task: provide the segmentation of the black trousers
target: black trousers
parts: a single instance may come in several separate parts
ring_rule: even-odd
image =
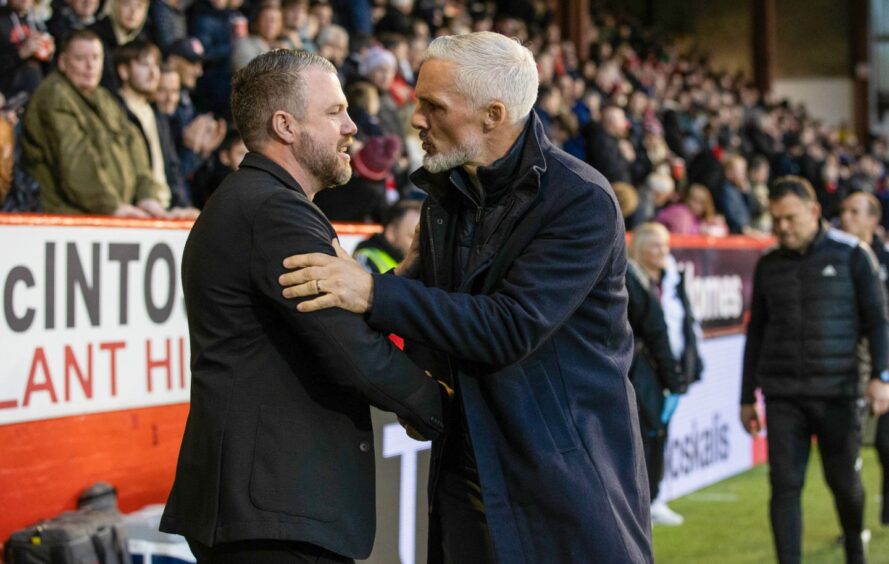
[[[826,399],[766,398],[766,407],[771,490],[770,515],[777,555],[780,564],[798,564],[801,560],[802,519],[801,512],[801,496],[813,436],[817,437],[825,478],[834,498],[835,505],[845,538],[846,557],[848,563],[863,563],[865,559],[861,536],[865,498],[858,465],[861,430],[859,402],[855,399]]]
[[[882,488],[882,500],[881,523],[885,525],[889,525],[889,414],[885,414],[879,418],[877,425],[877,432],[875,441],[875,445],[882,468],[883,473]]]
[[[337,554],[317,546],[307,543],[291,541],[269,540],[261,539],[222,543],[212,547],[207,546],[192,539],[186,539],[199,564],[354,564],[354,560]]]
[[[648,477],[650,493],[650,499],[653,503],[659,494],[659,486],[664,476],[665,464],[665,452],[667,441],[667,428],[663,427],[656,429],[649,428],[640,422],[644,455]]]
[[[434,518],[438,519],[441,535],[443,559],[444,564],[496,564],[493,546],[488,527],[480,487],[477,483],[458,472],[443,471],[439,478],[435,494],[435,507]]]

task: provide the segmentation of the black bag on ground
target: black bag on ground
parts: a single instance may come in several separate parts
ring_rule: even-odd
[[[116,509],[116,499],[113,504],[102,503],[100,509],[89,503],[79,503],[80,509],[63,513],[51,519],[42,521],[13,533],[4,545],[4,561],[8,564],[131,564],[131,559],[128,551],[121,513]]]

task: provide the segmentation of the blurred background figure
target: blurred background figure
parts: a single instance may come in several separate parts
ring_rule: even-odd
[[[407,254],[414,236],[420,218],[421,202],[412,200],[404,200],[389,208],[384,216],[382,233],[374,235],[357,246],[353,255],[370,273],[385,273],[399,264]]]
[[[102,80],[102,86],[114,92],[119,86],[111,56],[115,49],[137,39],[144,41],[153,42],[154,38],[149,26],[146,25],[149,5],[149,0],[106,0],[102,12],[102,17],[88,28],[99,36],[103,44],[104,56]]]
[[[48,32],[45,24],[33,14],[34,0],[10,0],[0,8],[0,92],[9,99],[21,92],[32,93],[48,71],[55,52],[55,40]]]
[[[884,238],[878,234],[881,211],[880,203],[874,195],[866,192],[855,192],[846,197],[840,204],[840,225],[841,229],[857,237],[871,247],[879,263],[881,280],[889,293],[889,248]],[[889,526],[889,414],[878,417],[876,435],[874,443],[883,470],[881,523]],[[861,367],[865,378],[870,370],[870,361],[867,347],[861,347],[860,352],[867,357],[866,366]]]
[[[667,228],[670,233],[685,235],[698,235],[721,236],[728,235],[728,229],[724,217],[716,213],[711,194],[708,188],[701,184],[691,184],[682,195],[679,201],[670,204],[657,213],[656,220]]]
[[[193,181],[192,192],[194,205],[202,209],[212,194],[229,174],[239,169],[241,162],[248,151],[239,132],[232,128],[227,133],[225,138],[219,148],[209,160],[196,173]]]
[[[653,524],[670,525],[682,525],[684,519],[668,507],[665,501],[659,499],[659,485],[664,475],[664,458],[670,420],[678,405],[680,395],[686,392],[689,385],[701,378],[703,366],[698,350],[700,327],[693,315],[685,286],[684,274],[670,253],[669,232],[660,223],[645,223],[634,229],[629,251],[630,259],[627,272],[627,288],[629,296],[628,315],[636,344],[629,376],[636,393],[651,499],[651,516]]]
[[[368,138],[360,149],[352,154],[351,162],[353,173],[351,178],[345,185],[319,192],[312,201],[323,211],[330,221],[377,223],[382,222],[385,210],[391,204],[388,187],[392,186],[393,200],[397,198],[394,187],[393,171],[402,149],[402,144],[399,138],[393,135]]]

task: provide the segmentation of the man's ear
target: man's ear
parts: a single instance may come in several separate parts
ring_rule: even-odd
[[[126,64],[121,64],[116,66],[117,75],[121,83],[126,83],[128,79],[129,75],[129,70]],[[61,59],[60,61],[60,70],[61,68]]]
[[[484,122],[483,126],[486,133],[498,128],[505,124],[507,120],[507,112],[504,104],[499,101],[494,101],[489,103],[485,111]]]
[[[276,111],[271,118],[270,129],[271,137],[279,139],[286,144],[292,144],[297,141],[299,133],[297,121],[292,114],[282,111]]]

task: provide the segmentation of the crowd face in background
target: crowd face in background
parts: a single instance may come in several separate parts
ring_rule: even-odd
[[[158,86],[154,96],[154,100],[161,112],[166,115],[171,115],[175,112],[180,100],[181,92],[181,81],[178,73],[172,70],[162,72],[159,76]]]
[[[145,22],[148,10],[148,0],[113,0],[113,4],[111,14],[115,22],[126,32],[133,32],[141,29]]]
[[[843,230],[856,236],[870,243],[867,237],[874,232],[878,224],[880,208],[874,206],[874,202],[865,193],[857,193],[851,195],[842,202],[840,214],[840,225]]]
[[[152,53],[147,53],[139,58],[134,60],[129,64],[121,67],[120,72],[122,80],[134,91],[147,97],[154,95],[157,92],[160,79],[160,65],[157,55]]]
[[[82,19],[85,19],[95,14],[99,4],[98,0],[70,0],[69,4],[76,15]]]
[[[77,89],[85,93],[91,93],[97,88],[101,80],[103,64],[103,49],[100,41],[88,39],[78,39],[71,42],[66,51],[59,56],[59,69]]]
[[[276,6],[267,6],[260,11],[255,22],[255,33],[270,44],[276,41],[281,34],[283,21],[281,10]]]
[[[638,256],[640,264],[645,270],[655,272],[665,269],[667,257],[670,255],[669,234],[665,231],[658,230],[650,232],[645,241],[641,243]]]

